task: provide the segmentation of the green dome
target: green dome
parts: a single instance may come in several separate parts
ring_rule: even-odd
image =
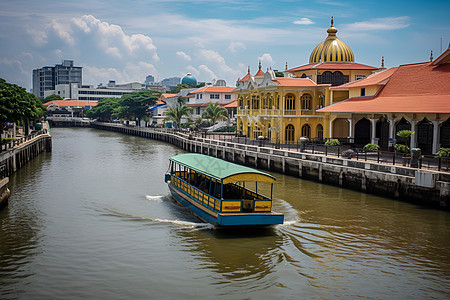
[[[192,85],[196,85],[198,84],[196,78],[190,73],[189,73],[184,77],[182,78],[181,83],[182,84]]]

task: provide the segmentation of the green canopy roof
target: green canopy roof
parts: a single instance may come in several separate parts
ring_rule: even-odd
[[[234,182],[251,181],[274,183],[275,179],[273,176],[257,170],[244,166],[239,165],[206,155],[194,153],[187,153],[174,156],[170,160],[190,168],[190,169],[221,181],[225,184]]]

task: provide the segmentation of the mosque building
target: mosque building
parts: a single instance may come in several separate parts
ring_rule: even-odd
[[[354,62],[354,55],[349,46],[337,38],[333,17],[327,31],[328,35],[324,41],[315,47],[310,56],[309,64],[284,71],[285,77],[277,77],[273,70],[262,71],[260,62],[258,71],[255,75],[251,75],[249,67],[248,74],[237,82],[235,91],[238,95],[238,106],[237,129],[248,137],[255,139],[261,136],[273,142],[290,143],[295,143],[302,137],[313,139],[329,138],[332,134],[329,123],[330,114],[318,110],[332,104],[330,87],[336,86],[366,77],[381,69]],[[334,101],[344,100],[348,98],[349,92],[345,90],[335,90],[334,95]]]

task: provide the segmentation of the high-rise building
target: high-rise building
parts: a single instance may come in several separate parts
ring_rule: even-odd
[[[146,77],[145,84],[148,85],[152,83],[154,83],[154,76],[150,75],[147,75]]]
[[[80,85],[82,84],[82,67],[75,67],[73,64],[73,60],[64,60],[62,64],[58,64],[53,67],[47,66],[37,69],[33,69],[33,94],[40,98],[44,98],[44,91],[51,90],[55,90],[55,86],[59,84],[67,84],[76,83]]]
[[[171,77],[162,80],[162,86],[166,86],[164,87],[171,86],[176,86],[181,83],[181,78],[179,77]]]

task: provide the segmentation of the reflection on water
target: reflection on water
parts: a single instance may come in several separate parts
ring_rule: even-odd
[[[53,132],[53,153],[44,153],[11,177],[12,195],[7,208],[0,212],[0,298],[123,299],[229,299],[392,298],[449,298],[450,268],[450,237],[448,231],[450,220],[448,212],[422,209],[412,205],[277,174],[274,189],[274,210],[285,214],[285,224],[263,229],[224,230],[201,222],[172,200],[163,176],[167,168],[168,158],[183,152],[168,144],[141,138],[83,128],[78,129],[56,128]],[[263,193],[267,187],[257,186]]]

